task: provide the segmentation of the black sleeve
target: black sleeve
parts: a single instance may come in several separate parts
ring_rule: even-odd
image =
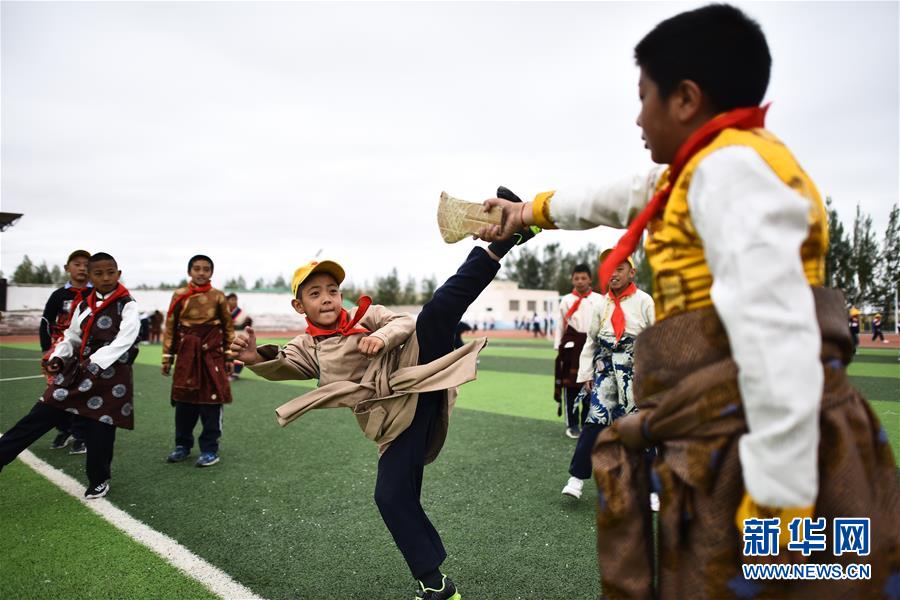
[[[46,352],[50,349],[52,342],[50,330],[50,325],[56,322],[62,307],[65,288],[59,288],[52,293],[46,303],[40,323],[39,331],[40,341],[42,352]]]

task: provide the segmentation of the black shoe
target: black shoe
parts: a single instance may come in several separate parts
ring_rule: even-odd
[[[70,434],[66,433],[60,433],[55,437],[50,446],[50,449],[61,449],[65,448],[68,444],[74,440],[74,439]]]
[[[517,231],[508,239],[495,241],[489,244],[488,248],[492,253],[498,257],[502,257],[510,250],[514,247],[523,244],[535,236],[541,229],[535,226],[528,226]],[[521,199],[507,188],[500,186],[497,190],[497,197],[515,203],[522,203]]]
[[[85,491],[84,496],[87,499],[95,499],[104,497],[108,492],[110,487],[108,481],[89,488]]]
[[[73,455],[86,454],[86,443],[82,440],[74,440],[68,454]]]
[[[534,226],[526,226],[526,227],[514,233],[511,239],[515,241],[514,246],[522,245],[541,231],[541,228]],[[497,190],[497,197],[515,203],[522,203],[521,199],[509,189],[503,186],[499,186]]]
[[[415,599],[418,600],[461,600],[461,596],[457,590],[452,580],[444,574],[442,581],[442,587],[439,589],[426,588],[421,582],[417,582],[417,587]]]

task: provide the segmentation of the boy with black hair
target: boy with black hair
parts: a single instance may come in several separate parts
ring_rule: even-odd
[[[56,344],[62,340],[64,332],[69,326],[74,308],[80,304],[84,296],[91,291],[88,270],[89,252],[79,249],[70,253],[64,267],[69,279],[64,286],[54,291],[47,300],[40,323],[39,332],[40,343],[44,358],[48,359]],[[86,450],[82,428],[76,418],[69,416],[68,421],[60,424],[57,429],[59,433],[51,443],[51,449],[61,449],[72,443],[70,454],[84,454]],[[48,383],[53,381],[53,375],[47,374]]]
[[[540,194],[525,208],[493,199],[486,206],[503,205],[504,225],[484,228],[480,237],[497,240],[526,224],[577,230],[605,224],[629,229],[601,269],[600,284],[605,287],[613,268],[636,247],[645,229],[650,232],[644,247],[653,272],[657,323],[637,340],[635,372],[637,414],[622,418],[599,436],[592,459],[598,488],[598,553],[604,593],[614,597],[829,597],[890,595],[900,569],[900,538],[895,517],[900,511],[895,461],[886,434],[864,399],[849,383],[845,369],[853,354],[841,292],[822,288],[828,228],[826,212],[816,187],[787,148],[764,127],[766,108],[760,108],[768,84],[771,56],[759,25],[731,5],[709,5],[663,21],[636,46],[641,111],[637,121],[653,160],[667,167],[583,195],[562,189]],[[777,558],[846,564],[860,557],[838,551],[830,534],[826,550],[803,558],[787,548],[793,519],[823,516],[830,529],[835,516],[871,519],[871,580],[748,580],[743,577],[741,533],[750,518],[779,518]],[[645,499],[651,484],[660,494],[658,577],[654,587],[653,531]],[[662,449],[651,474],[643,468],[644,448],[658,443]]]
[[[498,273],[500,257],[535,234],[523,229],[514,240],[493,243],[486,249],[474,248],[456,273],[437,289],[417,317],[393,313],[364,296],[355,310],[343,310],[340,286],[345,270],[332,261],[311,262],[297,269],[292,280],[293,308],[307,317],[308,329],[282,348],[270,345],[257,348],[252,327],[238,335],[233,346],[238,358],[259,375],[271,380],[318,379],[318,388],[276,409],[279,424],[285,425],[313,408],[351,407],[365,436],[378,444],[380,454],[374,498],[384,520],[416,581],[417,600],[457,600],[461,597],[453,582],[439,570],[447,555],[439,534],[426,515],[420,500],[425,465],[435,460],[446,438],[449,415],[456,396],[456,387],[475,378],[477,356],[487,341],[483,338],[453,350],[454,330],[466,310]]]
[[[127,289],[119,283],[121,273],[114,258],[107,253],[99,252],[90,257],[88,267],[93,289],[74,310],[70,325],[44,365],[47,371],[54,375],[54,379],[30,412],[0,438],[0,468],[10,462],[35,441],[71,414],[82,418],[85,428],[87,488],[83,496],[88,499],[100,498],[108,494],[112,458],[117,427],[134,429],[132,364],[138,352],[139,315],[135,304]]]
[[[598,297],[587,325],[588,332],[578,359],[575,379],[582,388],[581,397],[589,402],[590,409],[582,428],[570,463],[568,481],[561,493],[577,499],[582,496],[583,482],[591,477],[591,455],[597,436],[619,418],[637,412],[633,391],[634,344],[637,336],[654,323],[654,307],[652,298],[633,284],[636,273],[632,257],[626,257],[613,272],[607,294],[594,294]],[[602,263],[612,250],[606,250],[599,256]],[[651,495],[651,505],[655,505],[659,499]]]
[[[565,436],[578,440],[581,428],[588,416],[589,402],[587,397],[583,395],[578,401],[581,386],[578,381],[579,360],[585,341],[592,314],[599,297],[592,289],[592,278],[590,268],[585,264],[579,264],[574,267],[571,278],[573,286],[572,292],[561,299],[559,306],[560,326],[554,330],[554,348],[557,352],[555,363],[554,399],[558,404],[558,413],[564,411],[566,424]]]
[[[169,463],[183,462],[189,455],[194,442],[193,430],[199,418],[202,424],[202,432],[198,439],[201,452],[195,465],[199,467],[209,467],[219,462],[219,441],[222,431],[223,405],[232,402],[229,377],[233,372],[233,358],[230,347],[234,337],[234,327],[229,307],[223,292],[212,287],[210,282],[214,267],[213,261],[206,255],[195,255],[188,261],[188,273],[190,280],[187,286],[175,290],[167,314],[163,344],[162,374],[168,376],[175,360],[171,398],[175,411],[175,449],[166,457]]]

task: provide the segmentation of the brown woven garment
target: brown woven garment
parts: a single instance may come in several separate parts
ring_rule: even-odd
[[[177,330],[177,347],[176,362],[174,368],[171,401],[198,404],[225,404],[233,402],[228,379],[225,369],[225,355],[223,347],[224,336],[221,325],[199,325],[201,326],[181,327]]]
[[[814,517],[825,517],[827,548],[806,558],[782,548],[778,558],[781,562],[871,564],[871,580],[747,581],[742,577],[742,538],[733,521],[744,491],[737,441],[747,431],[737,385],[737,366],[731,358],[726,334],[713,308],[693,311],[661,321],[638,336],[635,354],[635,397],[640,413],[622,418],[601,434],[593,451],[593,468],[598,487],[598,555],[604,598],[737,598],[888,598],[887,578],[900,576],[900,489],[895,461],[885,432],[860,393],[849,384],[844,367],[852,357],[843,296],[839,291],[813,288],[823,341],[822,358],[825,368],[825,386],[820,417],[819,488]],[[871,517],[871,555],[862,558],[854,554],[833,555],[832,523],[835,517]],[[652,521],[647,499],[652,478],[660,491],[661,505],[658,522],[658,546],[654,554]],[[657,443],[661,449],[650,473],[642,447]]]
[[[568,325],[561,338],[555,365],[554,399],[559,403],[562,399],[562,388],[579,388],[582,386],[577,381],[579,368],[580,354],[586,342],[587,334],[577,331]],[[573,346],[567,349],[566,345],[571,342]]]

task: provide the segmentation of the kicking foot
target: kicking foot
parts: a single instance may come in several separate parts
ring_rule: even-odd
[[[567,483],[561,493],[572,497],[576,499],[580,499],[583,488],[583,480],[575,477],[570,477]]]
[[[574,439],[578,439],[580,435],[580,431],[579,430],[575,428],[570,427],[566,429],[565,434],[568,438]]]
[[[87,454],[86,442],[82,440],[74,440],[68,454],[72,455]]]
[[[427,587],[419,580],[416,585],[416,593],[415,600],[461,600],[461,596],[452,580],[443,574],[441,589],[436,589]]]
[[[488,246],[488,250],[498,258],[502,258],[511,249],[515,246],[522,245],[535,236],[541,229],[535,226],[528,226],[516,232],[507,240],[500,240],[493,242]],[[500,186],[497,191],[497,197],[515,203],[522,203],[521,199],[507,188]]]

